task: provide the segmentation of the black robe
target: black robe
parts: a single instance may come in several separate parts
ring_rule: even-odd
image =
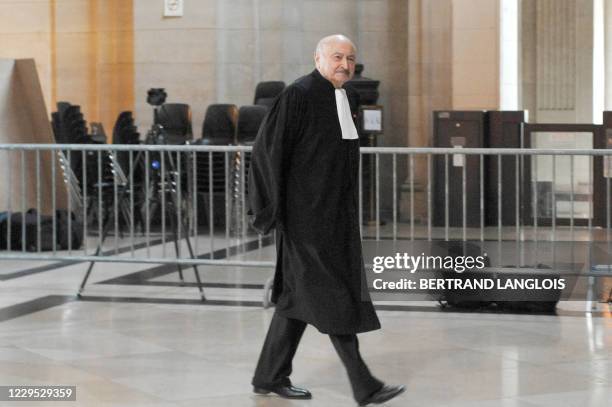
[[[333,85],[315,70],[287,87],[275,101],[260,129],[255,142],[249,174],[249,198],[251,222],[255,230],[265,234],[275,227],[277,232],[277,258],[272,298],[280,315],[308,322],[324,334],[351,334],[379,329],[380,324],[366,289],[362,290],[365,279],[358,214],[359,140],[343,140],[337,110]],[[351,108],[354,114],[356,94],[347,88]]]

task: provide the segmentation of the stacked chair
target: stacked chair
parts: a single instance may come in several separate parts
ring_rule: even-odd
[[[112,140],[113,144],[130,145],[135,145],[140,144],[140,134],[135,125],[133,116],[131,111],[124,111],[119,114],[113,129]],[[122,169],[127,173],[129,170],[129,152],[116,152],[117,160]],[[141,173],[133,175],[140,177]]]
[[[131,111],[125,111],[120,113],[117,119],[113,129],[113,144],[140,144],[140,135],[134,121],[133,115]]]
[[[165,139],[165,144],[170,144],[177,145],[184,144],[192,139],[193,137],[191,121],[191,110],[189,105],[178,103],[167,103],[162,105],[155,111],[154,120],[155,124],[162,126]]]
[[[190,153],[162,152],[151,152],[150,155],[148,197],[146,197],[152,224],[161,224],[162,204],[165,198],[166,210],[181,210],[188,214],[190,200],[188,195],[191,171],[189,169]],[[164,103],[154,110],[154,124],[145,138],[145,144],[166,145],[182,145],[190,143],[193,138],[191,119],[191,109],[188,104],[178,103]],[[180,202],[181,208],[171,208],[171,205],[179,204],[178,186],[180,183]],[[162,174],[161,166],[164,162],[164,173]],[[162,194],[167,195],[162,200]],[[173,212],[170,216],[175,216]]]
[[[87,123],[78,105],[73,105],[68,102],[57,102],[57,111],[52,113],[52,126],[55,139],[58,144],[85,144],[90,143],[90,139],[87,133]],[[74,184],[74,179],[78,180],[79,189],[82,188],[82,176],[83,172],[82,165],[83,158],[81,152],[71,151],[65,151],[60,156],[60,161],[63,165],[68,165],[71,172],[64,166],[64,175],[66,180]],[[73,188],[76,185],[72,184]],[[78,189],[73,190],[78,192]]]
[[[67,151],[60,153],[60,162],[64,171],[65,181],[70,183],[73,199],[77,201],[80,208],[85,207],[86,220],[92,229],[100,228],[104,222],[109,221],[114,212],[115,196],[120,197],[127,184],[127,177],[123,170],[127,164],[121,165],[116,154],[112,152],[82,151]],[[52,113],[52,126],[56,142],[60,144],[106,144],[106,139],[101,124],[97,126],[98,132],[94,134],[88,132],[87,123],[78,105],[73,105],[68,102],[57,102],[57,111]],[[129,212],[127,204],[120,204],[119,209],[125,218]],[[136,131],[131,119],[131,126],[123,127],[123,134]],[[102,194],[102,212],[97,198]],[[126,114],[122,113],[120,119],[125,120],[126,115],[131,117],[131,113]],[[117,138],[114,131],[113,142]],[[115,125],[116,130],[122,126]],[[83,202],[85,195],[87,202]]]
[[[67,151],[60,154],[66,181],[71,183],[75,197],[85,209],[88,221],[95,231],[94,219],[100,225],[110,221],[114,211],[116,197],[123,197],[122,202],[117,202],[121,225],[128,221],[131,210],[129,194],[134,191],[133,201],[136,209],[148,204],[155,206],[155,190],[150,197],[143,196],[145,172],[144,156],[134,152],[130,161],[130,152],[88,152],[84,153]],[[200,138],[193,141],[193,136],[190,105],[180,103],[166,103],[156,108],[154,114],[154,124],[144,143],[176,145],[188,144],[217,146],[224,145],[252,145],[265,115],[285,86],[283,81],[259,82],[255,90],[254,104],[239,108],[233,104],[212,104],[207,108]],[[213,207],[213,226],[225,224],[227,218],[226,207],[231,210],[237,231],[241,232],[246,209],[244,196],[249,192],[247,182],[250,163],[250,154],[217,152],[211,153],[180,153],[180,168],[176,166],[169,182],[173,189],[180,182],[186,192],[195,186],[195,190],[191,191],[202,204],[198,205],[198,220],[203,224],[210,224],[210,208]],[[60,144],[106,144],[106,139],[101,125],[94,127],[92,122],[92,133],[88,132],[87,123],[79,106],[64,102],[58,102],[57,111],[52,113],[52,125],[56,142]],[[112,144],[140,145],[140,136],[131,111],[123,111],[118,116],[112,132]],[[134,210],[135,223],[144,225],[141,210]],[[177,153],[165,153],[167,159],[177,160]],[[162,180],[152,181],[149,190],[161,185]],[[151,164],[160,158],[159,154],[150,153]],[[102,196],[102,213],[97,199],[101,190]],[[155,178],[155,168],[150,166],[150,177]],[[88,202],[82,203],[84,193],[80,191],[85,191]],[[170,170],[166,160],[166,172]],[[189,179],[195,173],[196,180]],[[183,203],[193,201],[184,198]]]
[[[123,222],[129,222],[132,211],[128,202],[132,200],[130,196],[133,190],[134,196],[134,221],[135,227],[140,226],[143,232],[145,225],[140,209],[145,202],[144,189],[144,159],[143,155],[136,152],[132,152],[132,158],[130,164],[130,153],[125,151],[118,151],[113,154],[114,163],[119,171],[124,174],[128,183],[125,185],[127,189],[123,195],[125,200],[120,205]],[[113,128],[112,140],[113,144],[128,145],[136,145],[140,144],[140,134],[135,124],[134,118],[131,111],[124,111],[119,114],[117,119]],[[132,184],[128,184],[131,180]]]
[[[282,81],[265,81],[258,83],[255,90],[254,105],[260,105],[269,108],[271,107],[276,97],[283,91],[285,87],[285,83]]]
[[[92,141],[87,132],[87,123],[78,105],[73,105],[68,102],[57,102],[57,111],[52,113],[52,121],[51,123],[55,139],[58,144],[90,144]],[[89,168],[83,168],[83,154],[79,151],[71,151],[67,150],[58,152],[58,157],[63,173],[65,183],[68,185],[71,192],[71,207],[77,210],[81,210],[84,204],[82,195],[84,174],[84,169],[89,175]],[[90,159],[93,163],[94,157],[86,157]],[[88,151],[87,155],[94,155]]]
[[[253,145],[260,126],[268,110],[264,105],[248,105],[240,107],[239,111],[237,127],[237,133],[236,137],[238,145]]]
[[[240,107],[236,137],[238,145],[253,145],[258,132],[267,112],[272,106],[278,96],[282,93],[286,86],[284,81],[264,81],[257,84],[255,92],[253,105]],[[248,180],[251,158],[250,153],[243,154],[239,152],[235,157],[232,176],[232,207],[233,215],[232,219],[238,219],[236,226],[239,232],[246,233],[246,202],[248,195]],[[243,200],[239,199],[243,196]]]
[[[237,221],[234,226],[235,232],[240,233],[245,232],[246,224],[246,201],[248,194],[248,180],[251,158],[251,153],[237,152],[234,158],[231,177],[232,177],[232,194],[231,198],[232,218]],[[268,110],[267,106],[259,105],[249,105],[240,107],[236,135],[237,145],[243,145],[252,146],[254,142],[262,122]],[[241,201],[240,197],[245,197]]]
[[[88,132],[87,123],[78,105],[73,105],[67,102],[57,102],[57,111],[52,113],[52,126],[55,139],[58,144],[104,144],[107,140],[98,138],[92,138]],[[92,152],[87,152],[87,168],[83,169],[83,153],[76,151],[65,154],[66,158],[70,163],[70,167],[74,175],[79,181],[80,187],[83,187],[83,170],[87,171],[87,178],[93,177],[97,177],[97,168],[96,153]]]
[[[238,109],[236,105],[232,104],[212,104],[207,107],[202,128],[202,144],[217,145],[230,145],[235,144],[235,135],[238,116]]]
[[[228,227],[236,234],[240,234],[246,231],[246,195],[248,191],[247,183],[250,160],[250,155],[242,152],[232,153],[215,152],[213,153],[198,153],[196,159],[196,169],[197,179],[196,192],[203,204],[199,206],[198,219],[204,224],[210,223],[210,205],[213,204],[213,219],[214,225],[224,225],[226,221],[226,207],[225,202],[229,201],[230,219],[234,222]],[[260,126],[269,108],[265,103],[266,98],[275,99],[273,93],[281,92],[285,84],[281,82],[267,82],[262,86],[258,86],[261,104],[238,107],[233,104],[211,104],[206,111],[202,129],[202,137],[193,144],[214,146],[227,145],[253,145]]]
[[[221,152],[196,154],[195,167],[197,176],[196,191],[198,198],[203,198],[203,205],[199,205],[198,217],[199,223],[210,224],[210,206],[213,206],[213,225],[224,225],[226,216],[226,184],[230,181],[226,175],[226,154],[227,156],[227,167],[231,166],[234,158],[232,154]],[[202,128],[202,137],[194,141],[194,145],[235,145],[238,110],[237,106],[232,104],[212,104],[207,108]]]
[[[239,116],[237,130],[237,144],[252,146],[254,142],[262,122],[267,112],[267,108],[265,106],[257,105],[251,105],[249,106],[242,106],[239,111]],[[238,164],[244,167],[244,180],[245,193],[248,194],[248,183],[246,182],[250,166],[251,156],[250,154],[244,154],[244,157],[238,157]],[[239,167],[237,170],[242,171]]]
[[[68,102],[57,102],[57,111],[52,113],[52,125],[56,142],[62,144],[75,144],[88,143],[87,123],[78,105],[73,105]]]

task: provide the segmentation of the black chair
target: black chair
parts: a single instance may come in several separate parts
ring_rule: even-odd
[[[207,107],[202,128],[202,139],[208,140],[217,145],[229,145],[235,143],[236,126],[238,117],[238,109],[236,105],[232,104],[212,104]]]
[[[164,131],[165,139],[166,144],[184,144],[188,141],[193,139],[192,125],[191,120],[191,110],[189,105],[178,103],[167,103],[160,106],[155,112],[154,123],[162,126]]]
[[[199,201],[204,203],[198,207],[198,219],[204,221],[205,225],[209,223],[211,204],[213,208],[213,221],[215,225],[222,225],[225,221],[226,182],[229,182],[225,161],[230,169],[234,158],[234,153],[215,152],[211,153],[205,152],[196,154],[195,164],[196,176],[196,193]],[[202,137],[194,142],[195,145],[234,145],[236,138],[236,128],[238,117],[238,107],[233,104],[212,104],[207,108],[202,128]],[[210,169],[210,163],[212,157],[212,173]],[[213,194],[210,196],[211,184]]]
[[[198,140],[195,144],[204,145],[234,145],[236,138],[236,128],[238,117],[238,109],[236,105],[232,104],[212,104],[207,108],[202,129],[202,138]],[[213,161],[213,188],[214,192],[225,192],[225,153],[219,152],[212,153]],[[199,153],[197,159],[197,167],[198,179],[202,181],[202,188],[197,189],[203,192],[208,192],[208,187],[210,178],[209,165],[209,153]]]
[[[57,112],[52,112],[52,126],[56,142],[61,144],[70,143],[89,143],[87,136],[87,123],[84,119],[83,115],[80,110],[80,106],[71,104],[67,102],[57,102]]]
[[[131,111],[124,111],[119,114],[117,119],[113,128],[112,140],[113,144],[135,145],[140,144],[140,135],[135,125],[133,116]],[[116,154],[117,160],[120,166],[126,175],[128,175],[130,169],[129,156],[129,152],[125,151],[117,151]],[[132,174],[140,180],[140,172]],[[134,152],[132,160],[135,161],[136,155]]]
[[[252,105],[248,106],[242,106],[239,111],[239,116],[237,130],[237,143],[240,145],[253,145],[259,129],[268,110],[265,106],[259,105]],[[244,188],[245,197],[248,193],[248,185],[247,181],[250,167],[251,157],[251,153],[237,152],[233,161],[232,176],[232,184],[237,185],[240,189]],[[242,210],[243,203],[238,201],[240,196],[242,195],[242,191],[235,191],[232,197],[232,207],[238,206],[238,211]]]
[[[76,203],[74,207],[81,206],[89,208],[98,192],[98,180],[101,179],[103,184],[113,177],[112,160],[106,152],[100,153],[93,151],[61,151],[57,153],[64,176],[64,181],[69,184],[72,198]],[[52,126],[56,142],[60,144],[102,144],[105,140],[100,141],[89,134],[86,121],[78,105],[73,105],[68,102],[57,102],[57,111],[52,113]],[[84,190],[87,194],[88,202],[83,202]],[[99,162],[102,174],[98,174]],[[88,208],[85,213],[89,213]],[[104,196],[108,196],[107,192]]]
[[[273,105],[274,100],[284,89],[286,85],[283,81],[267,81],[258,83],[255,90],[254,105],[261,105],[269,108]]]
[[[140,135],[135,125],[133,116],[131,111],[125,111],[120,113],[117,119],[113,128],[113,144],[140,144]]]
[[[118,165],[118,168],[126,178],[126,183],[118,189],[123,193],[118,196],[125,196],[124,201],[120,202],[120,206],[122,217],[120,220],[120,225],[128,224],[130,218],[130,208],[127,202],[130,194],[134,192],[135,209],[142,207],[145,201],[144,192],[144,154],[132,153],[132,168],[130,165],[130,153],[126,151],[116,151],[114,157],[111,157],[114,161],[113,165]],[[133,113],[130,111],[123,111],[118,116],[113,129],[112,139],[113,144],[136,145],[140,144],[140,135],[134,121]],[[141,230],[144,230],[145,224],[140,210],[134,209],[134,222],[135,226],[141,225]],[[127,183],[131,180],[134,183],[131,186]],[[124,186],[129,189],[123,190]]]
[[[87,123],[78,105],[73,105],[68,102],[57,102],[57,112],[52,112],[52,125],[55,139],[58,144],[91,144],[96,142],[88,134]],[[73,174],[66,174],[67,179],[77,179],[79,187],[83,188],[83,156],[81,152],[75,151],[67,151],[63,153],[64,158],[70,163],[70,168]],[[87,162],[89,168],[90,161]],[[93,153],[89,152],[88,156]],[[88,167],[85,171],[89,171]]]
[[[161,126],[161,131],[151,138],[152,134],[148,133],[144,143],[176,145],[181,145],[192,141],[193,137],[191,114],[191,109],[188,104],[178,103],[165,103],[155,110],[154,117],[154,124]],[[155,152],[150,154],[150,162],[161,162],[162,155],[166,161],[167,167],[165,176],[168,177],[164,180],[158,179],[162,174],[158,171],[153,171],[150,173],[152,177],[150,182],[158,186],[158,182],[162,181],[166,183],[167,189],[175,182],[180,182],[182,186],[186,186],[188,182],[188,173],[184,168],[187,158],[187,153],[165,153]],[[161,192],[154,188],[153,196],[157,201],[161,202]],[[154,212],[159,205],[153,203],[152,207]],[[179,154],[181,157],[181,164],[179,169],[178,160]],[[156,214],[151,215],[155,218]]]
[[[237,127],[237,134],[236,138],[239,145],[252,145],[254,142],[262,122],[267,112],[267,107],[260,105],[249,105],[240,107],[239,111]]]
[[[67,143],[67,140],[66,140],[62,131],[61,124],[61,116],[59,112],[52,112],[51,117],[52,118],[51,123],[52,128],[54,136],[55,142],[59,144],[63,144]]]

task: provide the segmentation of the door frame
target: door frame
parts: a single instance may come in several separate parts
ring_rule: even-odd
[[[605,136],[602,125],[590,124],[561,124],[539,123],[524,123],[522,131],[522,147],[528,149],[532,148],[532,133],[537,132],[583,132],[592,134],[593,149],[606,149]],[[593,205],[592,226],[604,226],[605,222],[605,180],[603,176],[603,156],[592,156],[592,199]],[[531,159],[529,155],[523,159],[522,168],[523,172],[522,193],[522,202],[523,224],[528,225],[534,225],[534,219],[532,211],[532,198]],[[538,226],[552,226],[552,217],[538,217]],[[556,219],[555,225],[563,226],[570,225],[570,218]],[[574,219],[574,226],[588,226],[588,219]]]

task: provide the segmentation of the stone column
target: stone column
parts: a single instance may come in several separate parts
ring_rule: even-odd
[[[530,110],[530,120],[536,122],[556,122],[560,123],[593,122],[593,0],[522,0],[521,6],[522,24],[522,105]]]
[[[604,0],[604,40],[605,76],[604,74],[605,82],[605,102],[604,106],[605,110],[612,110],[612,0]]]
[[[450,109],[452,105],[452,51],[451,47],[452,31],[452,0],[415,0],[409,2],[408,19],[408,100],[408,134],[407,145],[413,147],[432,146],[432,111]],[[427,162],[424,157],[414,161],[414,198],[415,222],[426,221],[427,211],[426,189],[428,180],[427,175]],[[405,162],[407,175],[401,188],[401,218],[409,221],[411,196],[409,163]]]
[[[500,100],[500,54],[499,50],[500,40],[500,30],[499,1],[483,0],[453,0],[452,19],[452,81],[453,110],[485,110],[498,109]]]

